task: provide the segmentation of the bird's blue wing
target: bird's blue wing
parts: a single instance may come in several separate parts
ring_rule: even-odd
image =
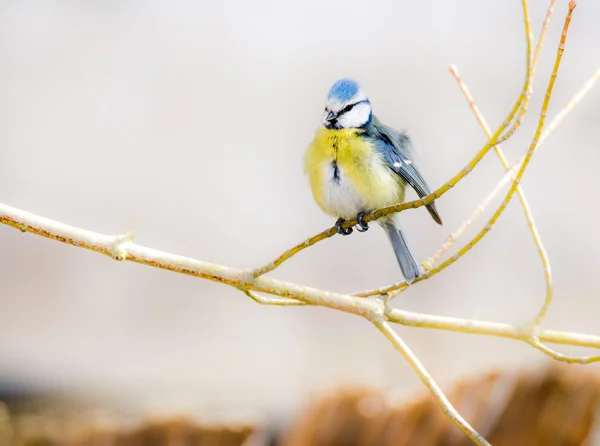
[[[417,193],[420,198],[430,195],[431,192],[427,184],[415,165],[413,159],[413,148],[411,139],[406,133],[397,131],[380,123],[374,116],[367,132],[370,137],[374,139],[377,150],[390,169],[403,178]],[[426,207],[434,220],[441,225],[442,221],[434,201]]]

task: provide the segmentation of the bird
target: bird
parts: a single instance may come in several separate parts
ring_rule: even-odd
[[[375,210],[404,201],[407,183],[413,188],[420,198],[430,195],[430,189],[415,164],[413,141],[405,131],[398,131],[382,123],[373,113],[371,104],[363,89],[355,80],[344,78],[335,82],[328,92],[320,125],[305,152],[304,159],[304,170],[308,177],[314,200],[324,213],[336,218],[335,228],[340,235],[350,235],[354,228],[342,228],[344,222],[356,218],[358,231],[363,232],[369,229],[368,223],[363,220],[365,216]],[[409,284],[422,275],[420,267],[416,260],[400,221],[400,213],[394,213],[376,220],[386,232],[405,280]],[[425,206],[434,221],[440,225],[443,223],[434,201]]]

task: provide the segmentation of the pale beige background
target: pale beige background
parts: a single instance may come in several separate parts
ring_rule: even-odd
[[[301,163],[304,149],[318,125],[327,88],[340,76],[353,76],[363,84],[379,117],[388,124],[409,130],[420,147],[420,165],[431,186],[436,188],[462,167],[486,141],[446,67],[456,63],[491,124],[499,124],[515,100],[524,77],[524,41],[520,2],[444,1],[235,1],[217,2],[75,1],[29,2],[3,0],[0,6],[0,202],[102,233],[134,232],[140,244],[237,267],[254,267],[331,224],[312,201]],[[253,413],[267,416],[295,409],[307,391],[354,381],[399,389],[404,396],[420,387],[412,372],[375,329],[361,319],[319,308],[270,308],[258,306],[230,287],[117,261],[0,226],[0,380],[5,383],[113,394],[141,407],[196,408],[205,413]],[[557,298],[545,325],[554,328],[600,334],[600,297],[598,207],[594,191],[598,189],[600,91],[593,91],[535,157],[524,182],[553,266]],[[516,323],[526,323],[543,301],[543,272],[518,204],[514,202],[488,237],[454,267],[404,294],[395,304],[409,310]],[[354,291],[399,280],[400,274],[384,234],[377,227],[365,234],[328,240],[298,256],[272,275],[292,281],[338,291]],[[459,377],[499,366],[516,367],[542,360],[541,354],[524,345],[505,340],[415,329],[399,330],[444,388]],[[440,229],[423,210],[404,213],[405,225],[419,258],[430,256],[503,174],[497,160],[491,154],[478,169],[438,203],[446,225]],[[583,0],[577,10],[549,115],[556,114],[600,64],[600,3]],[[530,115],[517,136],[505,148],[513,161],[527,148],[554,57],[567,2],[559,0],[542,59]],[[531,1],[533,30],[538,34],[548,1]]]

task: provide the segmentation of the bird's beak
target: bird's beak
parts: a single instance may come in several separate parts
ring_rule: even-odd
[[[326,117],[326,121],[330,122],[338,117],[336,115],[333,111],[330,111]]]

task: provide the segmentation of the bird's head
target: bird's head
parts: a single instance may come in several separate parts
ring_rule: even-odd
[[[329,129],[340,129],[359,128],[365,125],[371,120],[372,114],[371,105],[366,95],[357,82],[349,79],[341,79],[334,83],[330,89],[328,94],[322,121],[322,125]]]

